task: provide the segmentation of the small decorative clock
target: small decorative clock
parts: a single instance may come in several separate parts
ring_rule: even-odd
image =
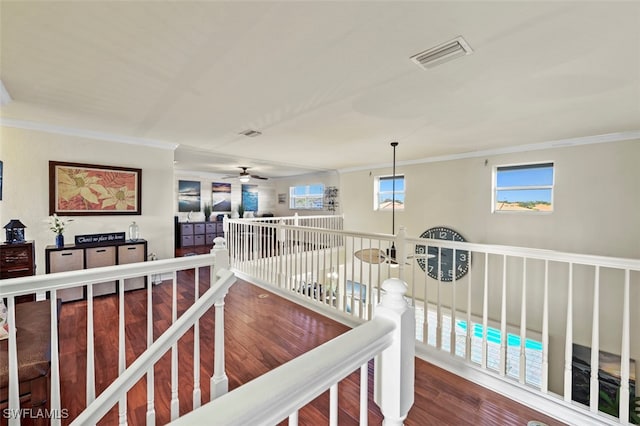
[[[427,259],[418,257],[417,261],[420,266],[428,275],[434,279],[445,282],[449,282],[453,281],[454,272],[454,262],[455,264],[455,279],[458,280],[466,274],[469,268],[471,259],[469,251],[444,248],[439,249],[437,246],[429,246],[425,249],[424,245],[417,245],[415,248],[415,254],[428,254]],[[427,230],[420,235],[421,238],[437,239],[463,242],[466,241],[458,232],[446,227],[435,227]],[[455,252],[455,262],[454,261],[454,250]]]

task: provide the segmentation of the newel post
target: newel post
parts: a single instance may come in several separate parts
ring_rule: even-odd
[[[214,302],[215,309],[214,352],[214,370],[210,382],[210,401],[228,392],[228,379],[225,369],[224,323],[224,300],[226,293]],[[215,256],[213,268],[211,268],[210,285],[213,285],[217,280],[217,274],[220,269],[229,269],[229,257],[225,239],[217,236],[214,240],[214,246],[211,251]]]
[[[383,282],[382,287],[384,292],[381,302],[375,309],[375,316],[385,318],[394,322],[397,326],[393,332],[393,344],[376,357],[374,374],[375,384],[374,400],[379,406],[384,417],[383,425],[402,425],[414,401],[415,338],[415,319],[413,308],[408,305],[404,297],[407,290],[407,283],[397,278],[390,278]]]
[[[214,240],[214,245],[210,252],[215,255],[214,266],[213,264],[211,280],[210,284],[212,285],[217,279],[217,273],[222,269],[228,270],[230,266],[229,253],[227,248],[226,239],[222,237],[216,237]]]

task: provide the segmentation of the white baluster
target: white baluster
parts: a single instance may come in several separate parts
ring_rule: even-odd
[[[297,410],[289,416],[288,422],[288,426],[297,426],[298,424],[298,412]]]
[[[523,257],[522,286],[521,307],[520,330],[520,343],[519,378],[520,383],[524,384],[526,379],[526,324],[527,302],[526,292],[527,286],[527,259]]]
[[[630,352],[630,270],[626,268],[625,275],[623,302],[622,325],[621,366],[620,384],[619,419],[622,424],[628,424],[629,414],[629,384],[630,368],[629,364]]]
[[[488,348],[488,282],[489,254],[485,252],[484,257],[484,280],[483,303],[482,342],[482,368],[487,369]]]
[[[86,378],[86,404],[89,405],[95,398],[95,376],[94,353],[94,326],[93,303],[93,284],[87,284],[87,340],[87,355]]]
[[[442,248],[438,246],[438,259],[437,278],[436,287],[437,291],[436,298],[437,303],[436,322],[436,346],[438,349],[442,349],[442,319],[441,292],[442,264]],[[427,313],[425,309],[425,314]]]
[[[8,333],[8,354],[9,382],[8,386],[9,398],[8,406],[10,413],[8,422],[9,426],[19,426],[21,422],[20,419],[20,404],[18,367],[17,347],[15,305],[15,297],[10,295],[7,299],[7,320],[9,328]]]
[[[330,413],[329,426],[338,426],[338,384],[336,383],[330,387]]]
[[[566,324],[565,341],[564,373],[564,400],[570,403],[572,394],[572,359],[573,327],[572,309],[573,307],[573,263],[569,263],[568,297],[566,313],[567,312]]]
[[[214,355],[214,373],[210,380],[211,396],[211,400],[212,400],[228,392],[228,378],[225,369],[225,361],[224,328],[224,295],[214,303],[215,308]]]
[[[360,371],[360,403],[359,422],[359,426],[368,426],[368,363],[366,363],[361,366]]]
[[[455,357],[456,353],[456,312],[457,314],[456,300],[456,253],[455,249],[452,249],[453,264],[452,265],[452,277],[451,288],[452,300],[450,324],[450,354]]]
[[[59,321],[58,317],[57,300],[57,290],[53,289],[50,292],[50,316],[51,356],[50,379],[50,407],[53,413],[61,413],[60,371],[59,368],[59,348],[58,344],[59,340],[58,333],[58,325]],[[61,416],[53,416],[51,420],[51,426],[57,426],[61,424]]]
[[[171,420],[176,420],[179,416],[179,407],[178,384],[179,377],[178,376],[178,345],[176,342],[171,349],[171,397],[170,406]],[[173,270],[172,291],[172,325],[177,319],[177,272]],[[195,267],[195,275],[199,274],[199,269]]]
[[[594,366],[599,364],[599,309],[600,267],[596,266],[595,271],[592,316],[592,332],[590,365]],[[589,402],[590,411],[595,413],[598,411],[599,397],[599,389],[598,368],[591,368],[590,377],[590,404]]]
[[[506,373],[507,355],[507,330],[506,326],[507,320],[506,316],[507,310],[506,306],[507,302],[507,256],[503,255],[502,287],[501,302],[500,343],[500,355],[499,374],[504,377]]]
[[[466,322],[467,326],[466,331],[465,357],[467,361],[471,361],[472,344],[473,328],[471,316],[472,284],[472,270],[470,266],[468,272],[467,299],[467,306],[466,310],[467,314]],[[467,254],[467,261],[469,266],[471,265],[471,250]]]
[[[548,260],[545,260],[544,284],[543,299],[542,348],[542,365],[541,390],[545,395],[548,391],[549,358],[549,351],[548,347],[549,339],[549,284],[549,265]]]
[[[124,280],[119,278],[119,326],[118,365],[119,375],[122,375],[126,368],[125,336],[125,320],[124,297]],[[127,425],[127,401],[126,392],[120,399],[118,405],[119,415],[119,425]]]
[[[154,390],[154,368],[152,364],[146,373],[147,395],[147,400],[146,423],[147,426],[155,426]],[[152,295],[153,287],[151,279],[151,274],[147,278],[147,349],[153,344],[153,300]]]
[[[193,409],[200,407],[201,403],[200,374],[200,339],[199,324],[200,320],[198,317],[194,324],[194,344],[193,367],[194,380],[193,399]],[[198,301],[199,295],[199,274],[195,274],[194,303]]]

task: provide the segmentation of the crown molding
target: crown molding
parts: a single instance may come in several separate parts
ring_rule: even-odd
[[[43,123],[0,117],[0,126],[24,129],[69,136],[79,137],[133,145],[138,145],[169,150],[175,150],[179,144],[143,138],[139,138],[120,135],[84,129],[71,128]]]
[[[562,148],[594,144],[618,142],[637,139],[640,139],[640,130],[573,138],[530,144],[485,150],[468,152],[456,154],[401,161],[396,162],[397,166],[421,164],[456,160],[480,157],[550,149]],[[338,169],[339,174],[361,171],[391,167],[392,163],[385,163],[372,165]]]

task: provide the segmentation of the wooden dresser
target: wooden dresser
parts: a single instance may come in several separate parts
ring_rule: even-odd
[[[33,241],[28,241],[21,243],[4,243],[0,245],[0,279],[12,278],[35,275],[35,254]]]
[[[35,253],[33,241],[27,241],[20,243],[2,243],[0,246],[0,279],[7,279],[35,275]],[[20,296],[16,298],[16,303],[31,301],[35,300],[35,294],[31,295]]]
[[[179,248],[199,246],[213,246],[214,239],[219,236],[222,237],[224,236],[222,221],[211,221],[209,222],[182,222],[176,223],[177,231],[177,245]]]

